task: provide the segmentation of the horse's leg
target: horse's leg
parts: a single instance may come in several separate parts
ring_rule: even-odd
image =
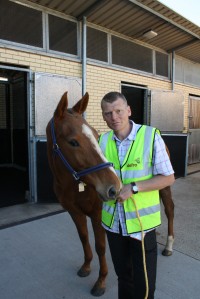
[[[174,219],[174,204],[172,198],[171,190],[170,186],[169,186],[161,190],[160,191],[160,196],[162,200],[165,209],[165,213],[167,217],[168,221],[168,235],[166,244],[165,248],[162,253],[164,256],[168,256],[172,255],[174,239],[173,221]]]
[[[93,217],[94,218],[91,218],[94,234],[95,240],[95,247],[99,260],[100,267],[98,280],[96,282],[93,287],[91,291],[91,294],[95,296],[100,296],[104,294],[106,286],[106,277],[108,273],[108,268],[107,266],[105,253],[106,249],[106,241],[104,228],[102,227],[101,222],[100,215],[98,221],[98,215],[97,218]]]
[[[85,277],[89,275],[91,271],[90,263],[91,263],[93,256],[91,247],[89,241],[88,231],[87,224],[87,219],[85,215],[83,214],[76,214],[70,213],[71,216],[76,226],[82,245],[84,253],[84,262],[83,264],[77,273],[80,277]]]

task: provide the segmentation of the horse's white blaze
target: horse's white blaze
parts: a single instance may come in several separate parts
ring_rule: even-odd
[[[93,147],[102,159],[104,162],[108,162],[108,161],[103,154],[103,153],[100,148],[98,143],[91,129],[85,124],[83,124],[82,127],[82,131],[84,135],[86,135],[87,139],[88,137]],[[116,174],[113,168],[109,167],[112,171]]]

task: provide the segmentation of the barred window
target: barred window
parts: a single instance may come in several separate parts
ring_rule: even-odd
[[[42,38],[43,40],[42,27],[42,12],[36,10],[31,8],[27,7],[5,0],[0,0],[0,39],[2,39],[10,41],[37,47],[43,47],[43,43]]]
[[[118,65],[135,69],[151,73],[153,72],[153,59],[152,50],[148,48],[134,43],[114,36],[112,36],[112,63]]]
[[[161,76],[168,77],[169,72],[168,71],[168,55],[163,53],[159,52],[156,51],[156,74]]]
[[[87,57],[93,59],[106,62],[108,61],[107,48],[108,47],[107,42],[107,33],[97,30],[93,28],[87,27]]]
[[[70,54],[77,55],[77,23],[52,15],[49,15],[49,49],[52,50]]]
[[[200,67],[199,65],[192,62],[183,60],[178,58],[176,58],[175,63],[175,70],[176,68],[175,75],[175,79],[176,81],[192,85],[200,87]]]

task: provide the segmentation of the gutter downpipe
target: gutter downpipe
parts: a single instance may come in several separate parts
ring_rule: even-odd
[[[85,65],[87,65],[86,58],[86,45],[87,35],[86,22],[86,18],[84,15],[82,22],[82,97],[85,94],[86,90],[86,70],[87,66]]]
[[[86,55],[87,47],[86,49],[87,43],[86,44],[87,38],[87,33],[86,22],[86,18],[87,17],[83,16],[82,23],[82,97],[86,92],[86,84],[87,66],[87,53]],[[84,111],[83,116],[85,118],[86,118],[86,114]]]
[[[172,91],[174,91],[175,83],[175,51],[172,51]]]

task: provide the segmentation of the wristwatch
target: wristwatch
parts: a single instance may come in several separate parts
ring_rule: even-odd
[[[133,182],[131,183],[132,189],[133,194],[137,194],[138,192],[138,188],[135,182]]]

